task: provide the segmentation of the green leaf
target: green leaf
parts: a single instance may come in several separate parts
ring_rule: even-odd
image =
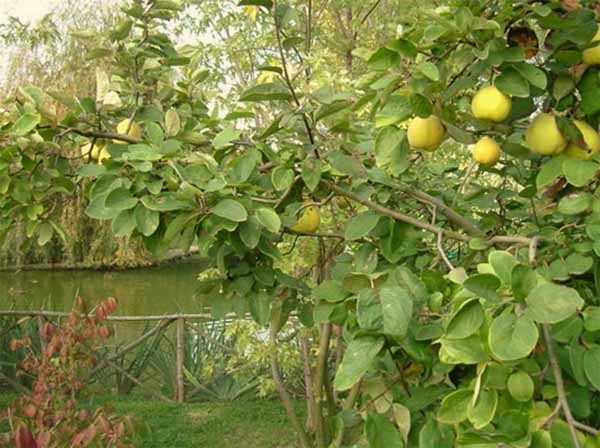
[[[398,430],[390,420],[385,416],[371,410],[367,415],[367,418],[365,424],[365,435],[368,441],[370,448],[401,448],[405,447],[402,436]]]
[[[215,149],[222,149],[230,145],[231,142],[239,138],[242,132],[232,127],[227,127],[219,132],[215,137],[213,141],[213,145]]]
[[[541,323],[556,323],[565,320],[581,309],[584,303],[578,292],[574,289],[551,283],[542,283],[532,290],[525,300],[528,306],[527,311],[534,320]]]
[[[413,59],[418,55],[418,51],[414,44],[410,41],[406,39],[396,39],[386,44],[386,48],[393,50],[397,52],[404,57],[411,59]]]
[[[446,326],[445,337],[449,339],[462,339],[470,336],[477,332],[483,323],[485,318],[483,309],[478,299],[471,299],[462,303],[458,309],[451,315]]]
[[[570,275],[581,275],[589,271],[592,267],[594,262],[592,257],[587,257],[578,253],[573,253],[567,257],[565,261],[566,267]]]
[[[509,312],[505,312],[494,319],[489,329],[488,338],[489,347],[494,357],[501,361],[513,361],[524,358],[530,354],[536,346],[539,336],[538,330],[536,325],[529,317],[525,316],[518,317]]]
[[[193,203],[188,202],[177,199],[176,194],[164,192],[159,196],[146,195],[140,200],[146,208],[156,211],[161,212],[191,209],[193,208]]]
[[[350,219],[346,225],[345,232],[345,240],[351,241],[360,239],[368,235],[376,226],[380,219],[380,215],[370,211],[366,211]]]
[[[590,208],[592,204],[592,194],[585,192],[580,193],[573,193],[563,197],[559,202],[558,207],[558,211],[566,215],[574,215],[579,214],[584,212]]]
[[[91,200],[86,209],[85,212],[86,215],[94,219],[101,220],[105,220],[112,219],[118,214],[120,210],[106,207],[105,202],[106,198],[106,194],[96,196]]]
[[[76,174],[82,177],[99,177],[107,171],[105,166],[95,163],[89,164],[82,165],[77,169]]]
[[[394,176],[398,176],[404,172],[409,168],[409,160],[408,162],[409,149],[405,132],[393,126],[388,126],[381,129],[377,135],[375,143],[375,157],[377,165],[381,168],[385,169]]]
[[[424,303],[429,299],[429,295],[422,280],[408,268],[404,266],[398,266],[394,271],[394,279],[397,285],[407,290],[411,296],[414,303],[420,304]]]
[[[121,155],[122,159],[127,161],[131,160],[138,161],[156,161],[161,159],[163,155],[160,151],[145,144],[134,144],[132,145],[128,145],[127,150]]]
[[[528,266],[518,264],[513,269],[511,276],[511,286],[514,297],[518,300],[524,300],[529,293],[537,284],[537,277],[533,269]]]
[[[146,208],[142,205],[138,204],[134,210],[134,218],[136,223],[136,227],[139,232],[143,235],[147,237],[153,235],[158,228],[160,221],[160,216],[158,212],[150,210]]]
[[[521,74],[531,85],[538,88],[542,90],[546,90],[547,84],[547,79],[546,74],[542,70],[531,64],[523,62],[511,64],[511,67]]]
[[[404,288],[396,287],[381,288],[379,294],[382,308],[384,333],[396,337],[404,337],[408,329],[408,326],[412,316],[413,304],[412,299],[408,292]]]
[[[436,65],[430,62],[423,62],[417,67],[420,72],[426,77],[435,82],[439,81],[440,77],[439,70]]]
[[[549,432],[544,430],[539,430],[531,433],[531,443],[530,448],[552,448],[552,438]],[[547,6],[543,5],[537,5],[533,8],[547,8]]]
[[[465,288],[479,296],[491,300],[495,300],[497,297],[496,291],[501,285],[499,278],[491,274],[476,274],[469,277],[463,284]]]
[[[421,429],[419,433],[418,446],[420,448],[454,448],[454,435],[451,427],[443,423],[438,423],[434,418],[428,418],[425,424]]]
[[[357,383],[368,370],[382,348],[384,344],[384,338],[371,336],[358,336],[350,342],[347,347],[341,364],[335,376],[334,385],[337,390],[347,390]]]
[[[509,253],[505,251],[493,251],[488,255],[488,260],[494,270],[495,273],[500,279],[504,285],[511,285],[511,274],[513,269],[517,262],[513,256]]]
[[[406,121],[412,114],[412,107],[408,97],[400,95],[391,95],[381,110],[378,111],[375,118],[375,126],[379,128],[396,124]]]
[[[281,227],[281,221],[277,213],[273,209],[265,207],[261,207],[256,210],[255,213],[257,220],[269,231],[273,233],[278,233]]]
[[[591,332],[600,331],[600,307],[592,306],[586,308],[583,312],[584,320],[584,325],[586,330]]]
[[[563,163],[563,172],[567,181],[572,185],[576,187],[582,187],[588,184],[595,176],[600,167],[597,163],[590,161],[566,158]]]
[[[528,97],[530,94],[529,82],[516,70],[510,66],[503,70],[502,74],[497,77],[494,82],[495,86],[506,95],[518,97]]]
[[[43,246],[49,242],[51,240],[54,233],[54,229],[51,224],[46,222],[41,224],[38,229],[38,245]]]
[[[494,389],[482,390],[474,404],[471,400],[467,411],[467,415],[474,428],[478,430],[483,428],[491,422],[496,412],[498,404],[498,392]]]
[[[281,191],[285,190],[291,186],[294,181],[294,170],[290,169],[283,166],[278,166],[272,171],[271,176],[271,181],[276,190]]]
[[[433,112],[433,107],[431,103],[425,96],[418,94],[413,94],[410,98],[410,103],[414,114],[422,118],[426,118],[430,116]]]
[[[231,199],[223,199],[216,205],[211,209],[211,213],[217,216],[236,222],[245,222],[248,218],[248,214],[246,210],[243,205],[239,202],[235,200]]]
[[[480,338],[477,334],[470,337],[462,339],[448,339],[444,338],[440,339],[441,347],[438,355],[440,360],[444,363],[449,364],[477,364],[482,362],[486,362],[489,358],[485,352]]]
[[[269,321],[269,317],[271,298],[267,293],[263,291],[259,291],[258,293],[250,296],[249,307],[250,313],[255,320],[258,324],[264,327],[268,326]]]
[[[553,95],[556,100],[559,101],[573,91],[575,84],[573,78],[570,74],[565,73],[558,76],[554,82],[553,87]]]
[[[356,311],[358,323],[361,329],[371,331],[381,331],[383,327],[383,316],[381,303],[375,291],[371,289],[364,289],[358,293],[357,300]]]
[[[14,123],[10,131],[13,134],[17,136],[25,135],[31,131],[39,124],[41,120],[41,116],[38,114],[29,113],[25,113]]]
[[[321,177],[321,161],[312,156],[306,158],[302,164],[301,175],[304,182],[308,189],[313,193],[320,183]]]
[[[181,121],[178,113],[175,108],[170,108],[165,115],[165,130],[168,137],[172,137],[176,135],[180,132],[181,128]]]
[[[116,237],[126,237],[130,236],[136,227],[136,223],[133,212],[130,210],[123,210],[112,220],[111,227],[112,231]]]
[[[161,145],[164,140],[164,133],[161,127],[158,123],[151,121],[145,123],[144,128],[144,132],[146,136],[147,141],[152,144],[157,145]]]
[[[271,101],[288,101],[292,99],[292,97],[288,89],[280,83],[265,83],[250,88],[243,92],[240,97],[240,101],[250,102]]]
[[[129,190],[123,187],[121,187],[112,191],[106,196],[105,205],[108,208],[115,209],[120,211],[134,208],[138,204],[138,199],[132,196]]]
[[[110,37],[112,41],[121,41],[128,37],[132,28],[133,24],[132,20],[124,20],[119,23],[110,33]]]
[[[349,294],[342,286],[338,281],[332,280],[325,280],[318,286],[313,290],[313,292],[316,298],[329,302],[335,303],[343,301]]]
[[[596,390],[600,391],[600,346],[596,345],[585,352],[584,359],[584,366],[585,374],[587,378],[590,383]]]
[[[248,220],[240,225],[240,237],[245,246],[251,249],[255,249],[258,245],[260,241],[261,237],[261,226],[255,216],[250,216]]]
[[[366,177],[366,170],[359,159],[345,154],[341,151],[337,150],[329,153],[327,157],[333,168],[343,174],[357,178]]]
[[[469,406],[473,396],[473,391],[466,389],[458,389],[444,397],[437,412],[437,420],[443,423],[451,425],[458,424],[467,419],[467,414]]]
[[[391,50],[384,47],[385,48],[380,48],[372,54],[369,58],[367,62],[372,70],[379,71],[385,71],[390,69],[399,64],[400,60],[400,55],[396,52]]]
[[[563,171],[563,161],[567,158],[563,156],[558,156],[552,158],[547,162],[542,165],[540,169],[536,178],[536,185],[539,190],[546,186],[554,182],[558,177],[562,175]]]
[[[579,105],[584,113],[589,116],[597,114],[600,110],[600,96],[598,92],[600,88],[600,70],[593,68],[589,68],[584,74],[579,85],[579,89],[582,99]]]

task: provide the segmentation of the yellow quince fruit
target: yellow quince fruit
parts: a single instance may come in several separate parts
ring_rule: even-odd
[[[564,153],[571,157],[583,160],[589,160],[600,148],[600,136],[596,130],[586,122],[578,120],[573,120],[573,122],[580,131],[583,137],[586,147],[581,147],[575,142],[570,142]]]
[[[495,87],[496,86],[491,85],[482,88],[476,93],[471,102],[471,108],[473,116],[478,119],[489,120],[495,122],[502,122],[509,116],[512,106],[512,102],[510,98]]]
[[[541,155],[554,155],[563,151],[567,145],[567,141],[560,131],[557,124],[555,116],[548,113],[542,113],[535,118],[528,127],[526,134],[526,143],[530,150]]]
[[[472,150],[472,156],[475,161],[479,164],[484,165],[493,165],[499,160],[500,154],[500,150],[499,146],[493,139],[488,136],[484,136],[475,144]]]
[[[590,65],[596,65],[600,64],[600,44],[598,44],[600,40],[600,26],[598,26],[597,31],[591,42],[592,44],[596,43],[597,45],[591,47],[584,50],[582,54],[582,58],[584,63]]]
[[[409,144],[412,148],[429,151],[434,151],[439,147],[444,138],[445,130],[439,118],[433,115],[425,118],[416,117],[412,119],[408,127],[407,136]]]
[[[111,158],[111,156],[109,152],[108,151],[106,146],[103,146],[99,151],[98,159],[98,163],[100,164],[104,161],[102,160],[107,160]]]
[[[312,203],[308,203],[303,205],[297,212],[298,216],[297,220],[293,225],[289,227],[292,231],[300,233],[313,233],[319,228],[320,222],[320,211],[318,207]]]
[[[142,130],[140,126],[135,122],[131,123],[131,119],[125,119],[118,123],[116,130],[118,134],[127,135],[134,138],[141,139],[142,137]],[[113,142],[117,144],[124,144],[125,142],[118,140],[114,139]]]

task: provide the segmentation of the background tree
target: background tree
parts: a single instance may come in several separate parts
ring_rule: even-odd
[[[169,0],[136,1],[123,10],[123,19],[109,32],[110,42],[90,51],[107,62],[97,71],[95,96],[54,95],[66,113],[48,113],[48,94],[39,88],[23,87],[24,97],[14,103],[0,133],[0,212],[4,229],[21,220],[41,243],[62,232],[53,217],[60,197],[84,189],[87,216],[109,222],[116,236],[138,236],[153,253],[196,245],[215,265],[200,275],[200,293],[214,314],[249,312],[269,330],[273,380],[302,446],[580,447],[597,445],[598,362],[597,199],[599,90],[594,41],[598,28],[594,2],[498,2],[458,0],[423,8],[394,29],[394,36],[368,32],[369,39],[340,41],[335,64],[328,65],[327,27],[336,25],[349,37],[375,17],[367,7],[351,2],[322,3],[323,13],[311,2],[241,1],[239,13],[244,21],[256,18],[255,33],[271,30],[270,51],[258,52],[237,65],[215,58],[220,73],[211,78],[199,63],[203,56],[189,47],[177,48],[168,31],[185,6]],[[305,342],[316,341],[316,355],[305,349],[308,425],[296,417],[275,350],[283,326],[293,312],[307,329]],[[82,145],[82,136],[103,152],[99,160],[73,168],[59,150],[63,144]],[[242,42],[228,33],[229,5],[217,12],[208,5],[227,39]],[[250,82],[238,96],[234,87],[222,104],[214,87]],[[289,264],[291,253],[310,247],[303,270]],[[472,163],[468,146],[486,138],[481,146],[486,157]],[[392,4],[376,1],[370,7],[394,18]],[[270,76],[231,72],[249,66]],[[322,227],[315,218],[315,206],[324,214]]]

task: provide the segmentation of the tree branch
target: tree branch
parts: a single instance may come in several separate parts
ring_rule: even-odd
[[[357,194],[347,190],[329,181],[325,181],[329,188],[340,195],[366,206],[370,209],[399,221],[407,223],[413,226],[438,235],[441,233],[444,237],[464,242],[469,242],[472,238],[471,236],[450,230],[425,222],[403,213],[391,209],[364,198]],[[497,235],[486,240],[490,244],[514,244],[531,245],[532,238],[523,236],[513,235]],[[541,240],[540,236],[537,241]]]
[[[59,125],[59,128],[64,129],[68,132],[71,132],[85,137],[94,138],[99,138],[117,140],[133,144],[140,143],[142,142],[142,140],[128,135],[116,133],[107,132],[99,131],[86,131],[75,128],[66,127],[66,126]]]
[[[300,108],[301,104],[296,93],[289,74],[285,53],[281,40],[281,28],[275,12],[277,7],[274,3],[273,8],[273,17],[275,26],[276,38],[280,57],[282,64],[283,76],[290,92],[297,107]],[[305,113],[300,112],[302,119],[304,123],[309,140],[313,146],[315,142],[314,137],[307,117]],[[318,153],[314,154],[318,157]]]
[[[306,426],[308,431],[313,431],[315,427],[315,417],[317,404],[315,398],[313,388],[313,380],[312,375],[311,360],[308,337],[304,334],[299,335],[301,351],[303,362],[303,366],[306,397],[307,413]]]
[[[317,410],[316,421],[317,445],[319,448],[323,448],[327,447],[327,443],[325,431],[323,412],[322,399],[325,382],[326,369],[329,350],[329,343],[331,331],[331,324],[327,323],[321,325],[321,332],[315,376],[315,397],[317,405],[316,410]]]
[[[376,9],[378,7],[382,0],[376,0],[369,10],[367,12],[363,17],[359,23],[359,24],[357,28],[354,32],[354,37],[355,39],[358,35],[359,29],[366,21],[369,17]]]
[[[567,400],[564,383],[560,367],[557,360],[554,350],[552,346],[552,341],[548,324],[542,324],[542,328],[549,361],[552,371],[558,395],[558,401],[562,409],[568,425],[575,448],[580,448],[579,441],[577,435],[576,422],[572,414]]]
[[[269,333],[272,346],[270,348],[270,360],[272,375],[281,401],[285,409],[289,419],[293,426],[298,436],[301,448],[312,448],[312,444],[310,441],[308,436],[295,411],[291,397],[283,381],[276,352],[277,342],[276,332],[274,327],[270,325]]]
[[[434,206],[453,223],[469,233],[481,235],[484,233],[476,225],[447,205],[441,200],[427,193],[412,187],[400,184],[394,184],[394,186],[409,195],[422,202],[430,204]]]

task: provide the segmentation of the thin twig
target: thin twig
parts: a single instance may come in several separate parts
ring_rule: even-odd
[[[354,32],[354,37],[355,39],[358,35],[359,29],[366,21],[369,17],[375,10],[378,7],[382,0],[376,0],[369,10],[363,17],[359,23],[358,27],[357,28]]]
[[[443,234],[444,233],[440,232],[437,235],[437,248],[440,255],[443,260],[447,266],[450,270],[454,270],[455,267],[453,265],[450,261],[443,247]]]
[[[277,8],[275,4],[273,6],[273,15],[275,27],[277,44],[280,57],[282,63],[283,77],[286,83],[294,101],[297,107],[301,109],[301,104],[299,100],[289,74],[286,58],[281,39],[281,28],[275,12]],[[312,130],[305,112],[300,112],[303,121],[306,129],[307,135],[311,145],[314,145],[315,141]],[[315,156],[319,158],[319,153],[315,151]]]
[[[579,441],[577,435],[576,423],[567,400],[565,387],[560,367],[557,360],[552,344],[552,340],[548,324],[542,324],[542,328],[548,357],[552,371],[558,395],[558,400],[568,425],[575,448],[580,448]]]
[[[561,404],[560,400],[558,400],[552,412],[539,423],[539,428],[542,429],[551,424],[556,416],[560,413],[561,408]]]

